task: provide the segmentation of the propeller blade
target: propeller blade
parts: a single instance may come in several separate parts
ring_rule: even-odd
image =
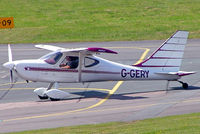
[[[8,60],[11,64],[12,62],[12,53],[11,48],[9,43],[8,46],[8,59],[10,60]],[[13,66],[11,70],[10,68],[10,82],[13,83],[13,71],[12,70],[14,66]]]
[[[12,62],[12,53],[11,48],[9,43],[8,46],[8,54],[9,62]]]
[[[10,77],[11,85],[10,83],[11,86],[3,93],[4,94],[0,96],[0,100],[2,100],[9,92],[14,86],[18,79],[18,77],[16,77],[15,81],[13,78],[13,72],[14,71],[10,70]]]
[[[10,83],[13,83],[13,72],[14,71],[10,70]]]
[[[11,48],[9,43],[8,45],[8,62],[4,63],[3,65],[4,67],[9,69],[10,71],[10,84],[11,82],[10,86],[11,85],[5,93],[1,96],[0,95],[0,100],[2,100],[9,92],[13,87],[17,81],[17,77],[14,81],[13,72],[14,74],[13,69],[16,73],[17,71],[15,69],[15,63],[11,60],[13,60],[12,57],[12,53]]]

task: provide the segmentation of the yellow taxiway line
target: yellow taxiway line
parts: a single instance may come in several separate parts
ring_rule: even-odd
[[[0,84],[0,88],[2,86],[12,85],[13,84],[13,85],[22,84],[26,84],[28,82],[15,82],[17,83],[6,83]]]
[[[88,107],[75,110],[63,112],[50,114],[40,115],[36,116],[32,116],[17,118],[9,119],[5,120],[1,120],[4,122],[13,121],[20,120],[31,119],[40,118],[49,117],[63,115],[71,113],[80,112],[86,110],[91,109],[100,105],[107,101],[110,97],[112,95],[113,95],[124,81],[118,81],[116,85],[114,86],[112,90],[110,90],[107,96],[103,99],[97,103]],[[136,63],[140,63],[139,62],[143,61],[143,60],[149,51],[151,49],[145,48],[137,48],[140,49],[144,49],[145,51],[140,58]],[[133,47],[136,48],[138,47]]]
[[[12,121],[21,120],[30,119],[41,118],[53,116],[59,116],[68,114],[79,113],[90,113],[99,112],[110,111],[114,111],[123,109],[138,108],[144,108],[152,106],[164,105],[171,104],[175,104],[179,103],[179,101],[175,102],[174,102],[158,103],[146,104],[135,106],[136,105],[132,106],[120,107],[115,107],[103,109],[94,110],[86,111],[84,111],[92,108],[94,107],[89,107],[75,110],[71,111],[64,112],[60,113],[49,114],[45,115],[33,116],[27,117],[17,118],[13,119],[3,120],[5,122]],[[200,99],[192,99],[190,100],[186,100],[181,102],[182,103],[198,102],[200,102]]]
[[[200,99],[190,99],[192,100],[187,100],[183,101],[179,102],[181,101],[177,101],[173,102],[175,101],[163,103],[158,103],[146,104],[140,105],[134,106],[136,105],[121,107],[115,107],[103,109],[94,110],[86,111],[78,111],[78,113],[91,113],[98,112],[113,111],[122,110],[123,108],[123,110],[127,109],[140,108],[144,108],[152,106],[165,105],[171,104],[184,103],[199,102],[200,102]]]

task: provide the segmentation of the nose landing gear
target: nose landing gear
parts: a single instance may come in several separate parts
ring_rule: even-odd
[[[49,99],[48,98],[52,101],[57,101],[59,100],[68,98],[70,95],[70,94],[64,91],[59,90],[58,87],[58,83],[56,82],[54,83],[50,83],[48,87],[49,88],[38,88],[34,90],[34,91],[38,96],[41,100],[45,99]],[[51,89],[51,88],[55,83],[55,89]]]

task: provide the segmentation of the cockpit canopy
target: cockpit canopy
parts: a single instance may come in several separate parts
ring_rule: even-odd
[[[70,65],[70,68],[66,68],[69,69],[74,69],[78,67],[79,59],[79,57],[77,56],[71,56],[68,55],[66,56],[65,57],[60,64],[59,67],[64,68],[64,66]],[[47,54],[40,58],[42,60],[49,64],[53,65],[57,63],[61,58],[63,55],[63,53],[61,52],[54,52]],[[89,68],[87,67],[92,67],[99,64],[99,61],[96,59],[95,58],[86,56],[83,61],[84,63],[84,67]]]
[[[63,54],[60,52],[54,52],[50,53],[46,55],[45,55],[39,59],[43,60],[49,64],[53,64],[52,65],[57,63],[62,56]]]

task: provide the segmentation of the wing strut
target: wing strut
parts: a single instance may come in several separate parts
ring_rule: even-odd
[[[79,60],[78,73],[78,82],[81,82],[82,80],[82,65],[83,55],[81,51],[79,53]]]

